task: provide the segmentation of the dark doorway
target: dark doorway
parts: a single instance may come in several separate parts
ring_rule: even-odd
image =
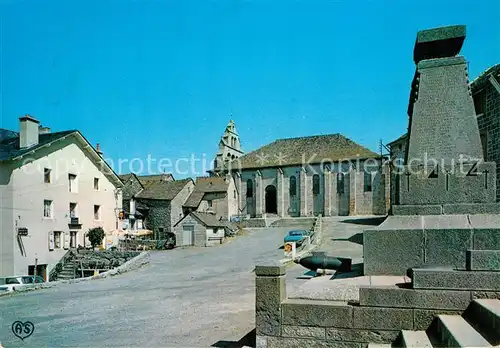
[[[265,189],[265,212],[268,213],[273,214],[277,214],[277,196],[276,187],[272,185],[268,185]]]

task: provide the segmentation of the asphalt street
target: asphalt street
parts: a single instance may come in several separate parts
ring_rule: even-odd
[[[62,284],[53,288],[17,294],[13,296],[0,297],[0,341],[4,348],[19,347],[216,347],[241,346],[236,343],[254,329],[255,278],[254,269],[256,263],[261,260],[283,258],[283,250],[279,250],[287,228],[251,229],[247,235],[240,236],[218,247],[177,249],[170,251],[153,252],[150,264],[140,269],[114,277],[72,284]],[[34,334],[23,340],[15,337],[11,328],[14,321],[31,321],[35,326]],[[293,265],[287,271],[287,287],[292,288],[305,282],[295,278],[305,271],[301,266]]]

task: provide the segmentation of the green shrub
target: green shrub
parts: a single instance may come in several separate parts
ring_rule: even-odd
[[[91,244],[93,248],[95,248],[100,245],[102,245],[103,240],[105,236],[105,233],[102,227],[96,227],[88,230],[87,235]]]

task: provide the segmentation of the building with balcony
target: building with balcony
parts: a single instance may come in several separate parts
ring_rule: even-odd
[[[37,274],[47,278],[50,271],[69,249],[88,244],[85,233],[93,227],[102,227],[106,232],[117,229],[122,200],[121,195],[122,182],[104,160],[98,147],[94,148],[78,130],[51,132],[48,128],[40,126],[39,121],[27,115],[20,118],[20,128],[18,132],[0,128],[0,275],[5,276],[12,275]]]

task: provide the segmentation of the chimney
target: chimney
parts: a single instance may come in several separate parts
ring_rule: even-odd
[[[100,144],[98,142],[96,145],[96,151],[98,155],[102,156],[103,154],[103,153],[100,148]]]
[[[41,124],[39,127],[39,135],[46,134],[52,133],[51,132],[51,128],[42,126]]]
[[[39,131],[38,129],[39,125],[39,121],[27,114],[24,116],[19,118],[20,122],[20,130],[19,134],[20,140],[20,148],[26,148],[37,145],[39,142]]]

